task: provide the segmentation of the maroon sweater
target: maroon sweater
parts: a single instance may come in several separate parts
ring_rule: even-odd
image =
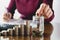
[[[21,18],[23,19],[27,19],[31,20],[33,15],[35,15],[36,10],[38,9],[41,3],[45,3],[49,5],[50,5],[50,7],[52,10],[53,12],[52,6],[53,0],[11,0],[9,5],[7,9],[9,13],[10,11],[12,14],[13,15],[15,11],[16,8],[20,14],[21,13],[22,14]],[[45,22],[50,22],[54,17],[54,13],[49,19],[45,19]]]

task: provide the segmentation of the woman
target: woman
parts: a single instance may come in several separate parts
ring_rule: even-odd
[[[24,19],[31,20],[33,15],[35,15],[35,13],[38,13],[40,17],[41,13],[44,17],[44,21],[46,22],[50,22],[54,17],[54,13],[52,7],[53,0],[10,0],[10,3],[8,7],[7,6],[7,11],[8,12],[4,13],[3,18],[5,21],[8,21],[13,18],[13,16],[16,8],[21,15],[21,18]],[[7,30],[9,28],[8,26]],[[4,29],[3,27],[2,31]],[[7,25],[6,26],[7,28]]]
[[[22,19],[26,19],[31,20],[33,15],[35,15],[35,13],[39,13],[37,14],[42,15],[40,14],[44,15],[45,19],[45,22],[50,22],[54,17],[54,13],[52,8],[53,0],[11,0],[9,5],[7,9],[8,12],[6,13],[4,13],[4,15],[3,19],[6,20],[10,20],[12,17],[13,19],[13,16],[16,8],[21,15],[22,13],[21,17]]]

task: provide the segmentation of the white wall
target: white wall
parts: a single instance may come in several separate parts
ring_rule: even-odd
[[[55,17],[53,21],[54,22],[59,22],[60,24],[60,0],[54,0],[53,5],[53,6]]]
[[[9,0],[3,1],[5,0],[0,0],[0,19],[5,10],[8,4]]]
[[[54,14],[55,12],[55,17],[53,21],[51,22],[60,22],[60,11],[59,13],[60,9],[59,11],[60,7],[60,3],[59,5],[60,0],[54,0],[53,4]],[[8,5],[10,1],[11,0],[0,0],[0,18],[3,18],[1,17],[2,15],[6,9],[6,8]],[[20,14],[19,16],[17,10],[16,12],[17,14],[13,17],[18,18],[19,18]]]

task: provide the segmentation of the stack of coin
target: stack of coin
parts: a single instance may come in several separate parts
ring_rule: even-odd
[[[8,32],[9,36],[14,36],[15,31],[12,29],[8,29]]]
[[[24,31],[25,35],[30,35],[30,20],[26,20],[26,25],[24,27]]]
[[[16,36],[20,36],[20,28],[17,24],[17,26],[15,26],[15,34]]]
[[[22,27],[20,29],[22,30],[20,32],[21,36],[24,36],[24,23],[22,26],[22,24],[18,26]]]
[[[8,31],[4,30],[0,33],[3,33],[1,35],[3,36],[7,36],[7,32]]]

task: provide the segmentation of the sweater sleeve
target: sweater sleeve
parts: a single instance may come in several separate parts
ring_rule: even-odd
[[[46,19],[44,19],[45,24],[47,22],[51,22],[53,19],[55,15],[54,16],[54,11],[52,15],[50,18]]]
[[[13,16],[16,8],[15,0],[10,0],[10,2],[7,8],[7,11],[11,13],[12,15]],[[12,18],[13,18],[14,17],[12,17]]]
[[[53,0],[43,0],[43,3],[45,3],[49,5],[53,12],[53,15],[49,18],[44,20],[45,22],[49,22],[53,20],[54,16],[54,12],[52,7],[53,3]]]

